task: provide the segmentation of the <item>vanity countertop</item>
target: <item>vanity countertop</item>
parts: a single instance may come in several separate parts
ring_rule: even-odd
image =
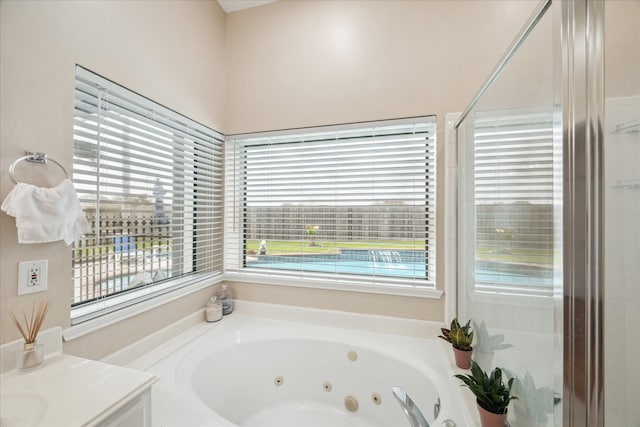
[[[41,366],[23,371],[12,370],[2,374],[0,378],[0,427],[18,426],[22,427],[35,426],[50,427],[93,426],[99,424],[129,401],[149,389],[158,378],[149,373],[64,354],[58,353],[47,356]]]

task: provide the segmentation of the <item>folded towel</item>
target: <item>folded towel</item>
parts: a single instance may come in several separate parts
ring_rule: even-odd
[[[82,210],[74,187],[69,179],[65,179],[61,184],[52,188],[41,188],[30,184],[18,183],[12,190],[1,205],[1,209],[11,216],[15,216],[19,243],[42,243],[63,240],[68,245],[92,230]]]

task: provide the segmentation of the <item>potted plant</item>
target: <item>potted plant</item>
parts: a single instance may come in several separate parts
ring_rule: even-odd
[[[459,379],[472,391],[476,398],[482,427],[504,427],[507,417],[507,412],[510,401],[518,398],[511,395],[511,389],[514,379],[512,378],[505,384],[502,379],[502,370],[497,367],[488,376],[475,361],[472,361],[471,371],[471,375],[464,375],[458,374],[454,376]]]
[[[320,226],[318,225],[307,225],[306,228],[306,232],[309,237],[310,241],[309,246],[315,247],[316,246],[322,246],[315,242],[315,238],[318,233]]]
[[[473,348],[472,346],[473,338],[473,332],[470,327],[471,319],[462,327],[456,317],[451,322],[450,329],[441,328],[442,333],[439,337],[451,343],[453,347],[454,354],[456,362],[456,366],[462,369],[469,369],[470,365]]]

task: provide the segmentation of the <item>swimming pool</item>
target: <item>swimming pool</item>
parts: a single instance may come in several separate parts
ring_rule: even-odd
[[[257,257],[255,262],[247,263],[247,267],[299,271],[382,276],[405,278],[427,279],[427,263],[425,251],[365,250],[346,250],[339,254],[289,255],[270,255]],[[489,262],[480,261],[476,264],[475,273],[475,282],[481,283],[510,284],[540,286],[552,286],[553,277],[552,270],[529,265]]]
[[[361,261],[311,262],[260,262],[248,264],[249,267],[292,270],[299,271],[304,271],[351,274],[370,275],[385,275],[399,277],[411,277],[424,278],[426,274],[425,263],[420,264],[416,263],[411,264],[397,263],[380,263]]]

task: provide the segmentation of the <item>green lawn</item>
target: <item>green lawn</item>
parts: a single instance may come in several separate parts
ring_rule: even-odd
[[[544,265],[553,265],[553,250],[547,250],[525,249],[518,248],[514,249],[501,249],[493,247],[476,247],[476,258],[480,260],[491,261],[521,263]]]
[[[403,250],[409,250],[424,249],[424,241],[416,241],[410,240],[402,241],[398,240],[390,241],[386,240],[358,241],[328,242],[316,240],[316,243],[322,246],[310,246],[309,240],[296,241],[268,240],[267,243],[267,250],[269,254],[306,253],[337,253],[341,249],[380,249]],[[260,245],[260,240],[247,240],[247,252],[252,251],[258,253]]]

